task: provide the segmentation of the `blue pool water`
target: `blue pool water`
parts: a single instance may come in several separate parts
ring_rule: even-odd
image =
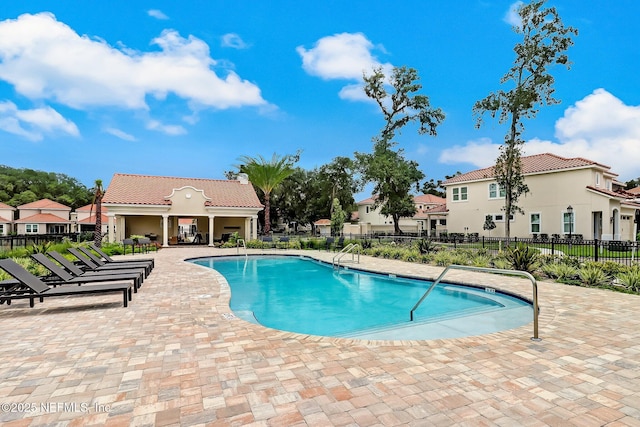
[[[476,328],[474,317],[483,312],[485,321],[489,312],[492,325],[497,311],[507,309],[526,308],[517,312],[518,320],[516,326],[530,322],[532,318],[531,305],[517,298],[498,293],[487,293],[482,289],[446,284],[439,284],[415,313],[415,322],[409,322],[409,312],[432,282],[366,273],[350,269],[335,270],[329,265],[305,258],[285,256],[255,257],[216,257],[194,260],[195,263],[215,269],[225,277],[231,289],[230,307],[238,317],[275,329],[313,335],[355,337],[381,337],[406,338],[409,330],[426,323],[463,318],[469,319],[471,332],[461,333],[467,335],[486,332]],[[513,320],[496,325],[498,330],[515,326]]]

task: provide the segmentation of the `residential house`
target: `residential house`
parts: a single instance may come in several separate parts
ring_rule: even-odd
[[[181,228],[188,222],[190,233],[200,237],[198,241],[213,245],[214,240],[221,240],[236,232],[244,239],[252,239],[257,237],[257,215],[264,207],[260,202],[253,187],[245,174],[239,174],[238,180],[220,180],[123,174],[117,173],[113,177],[104,195],[102,203],[107,208],[108,238],[110,242],[120,241],[132,235],[157,236],[163,246],[180,243],[182,239]]]
[[[75,231],[80,233],[95,232],[96,217],[96,204],[90,204],[78,208],[73,212],[71,214],[71,219],[75,224]],[[103,235],[106,235],[108,231],[108,219],[107,215],[108,209],[106,206],[101,206],[101,231]]]
[[[15,208],[4,203],[0,202],[0,236],[5,236],[13,231],[14,217]]]
[[[16,230],[17,234],[63,234],[70,233],[71,229],[70,213],[71,208],[60,203],[47,199],[42,199],[34,202],[18,206],[17,208],[19,217],[15,222]]]
[[[446,214],[445,199],[431,194],[421,194],[413,197],[417,212],[414,216],[400,218],[399,226],[403,233],[420,234],[418,235],[430,234],[440,227],[446,226]],[[344,233],[361,235],[370,234],[390,234],[394,233],[394,227],[393,218],[389,216],[385,216],[380,213],[380,207],[375,207],[376,196],[362,200],[357,203],[358,211],[351,216],[356,220],[350,224],[345,224]]]
[[[314,233],[315,235],[324,237],[331,236],[331,220],[329,219],[319,219],[313,223]]]
[[[628,240],[634,237],[634,217],[640,205],[629,200],[623,184],[617,180],[617,176],[609,167],[598,162],[582,158],[566,158],[548,153],[522,157],[522,173],[529,192],[521,196],[517,204],[525,213],[512,215],[510,228],[512,237],[538,237],[545,235],[550,238],[555,234],[562,237],[578,235],[587,239]],[[482,235],[490,235],[482,228],[486,218],[489,214],[498,227],[491,232],[493,236],[504,235],[506,216],[504,209],[504,192],[497,183],[494,176],[493,167],[476,170],[450,178],[443,183],[447,193],[447,205],[448,211],[447,228],[449,232],[476,232]]]

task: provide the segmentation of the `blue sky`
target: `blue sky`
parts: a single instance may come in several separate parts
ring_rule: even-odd
[[[222,179],[242,155],[302,154],[299,166],[308,169],[328,163],[336,156],[352,157],[355,151],[368,152],[384,121],[378,107],[365,98],[361,89],[362,73],[375,67],[409,66],[418,70],[424,90],[433,106],[442,108],[447,116],[436,137],[418,135],[414,127],[407,127],[396,140],[408,158],[416,160],[429,180],[492,165],[507,128],[486,116],[484,127],[476,129],[471,110],[474,102],[501,88],[500,79],[513,63],[513,46],[519,39],[511,29],[513,1],[469,0],[454,2],[414,1],[230,1],[46,1],[32,0],[25,2],[3,2],[0,15],[0,164],[64,173],[91,187],[96,178],[108,184],[114,172]],[[637,21],[640,5],[636,0],[556,0],[547,3],[558,8],[564,23],[580,30],[569,53],[572,69],[554,68],[556,95],[563,103],[542,108],[536,119],[525,122],[526,154],[551,152],[564,156],[581,156],[609,165],[624,181],[640,177],[640,36]]]

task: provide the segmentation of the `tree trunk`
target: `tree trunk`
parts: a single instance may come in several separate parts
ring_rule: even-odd
[[[394,231],[396,235],[402,235],[403,233],[399,226],[399,216],[395,215],[393,215],[394,227]]]
[[[97,247],[101,247],[102,237],[102,232],[101,203],[102,195],[98,194],[96,198],[96,215],[94,235],[94,243]]]
[[[266,234],[270,232],[271,231],[270,222],[270,193],[265,193],[264,195],[265,207],[265,214],[264,216],[265,220],[264,233]]]

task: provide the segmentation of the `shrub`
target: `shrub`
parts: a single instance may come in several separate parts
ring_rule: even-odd
[[[419,259],[420,255],[419,251],[411,249],[412,250],[405,250],[403,254],[402,255],[402,260],[404,261],[411,262],[415,262]]]
[[[580,279],[585,285],[590,286],[602,286],[610,283],[610,277],[605,273],[601,267],[594,263],[583,267],[579,271],[579,275]]]
[[[479,267],[487,268],[491,266],[491,260],[489,256],[485,255],[475,255],[470,261],[472,266]]]
[[[417,250],[418,250],[420,254],[426,254],[437,250],[436,244],[431,240],[429,239],[422,239],[416,242]]]
[[[628,289],[634,292],[640,292],[640,267],[634,266],[625,272],[620,272],[616,277],[617,281]]]
[[[492,263],[495,268],[500,269],[507,270],[512,269],[512,265],[510,261],[509,261],[503,257],[496,257],[493,261]]]
[[[452,262],[453,257],[451,252],[449,251],[438,251],[433,257],[433,261],[437,266],[441,266],[445,267],[450,265],[453,264],[453,260]]]
[[[555,263],[551,264],[547,264],[542,267],[542,270],[546,275],[559,281],[566,281],[576,279],[579,275],[579,270],[573,266],[561,263]]]
[[[46,241],[40,244],[34,244],[27,248],[28,253],[30,254],[45,253],[51,248],[52,244],[52,242],[48,241]]]
[[[539,264],[538,260],[539,256],[539,252],[535,249],[519,242],[515,247],[508,247],[505,253],[505,258],[509,263],[510,261],[512,269],[533,273],[537,268]]]

